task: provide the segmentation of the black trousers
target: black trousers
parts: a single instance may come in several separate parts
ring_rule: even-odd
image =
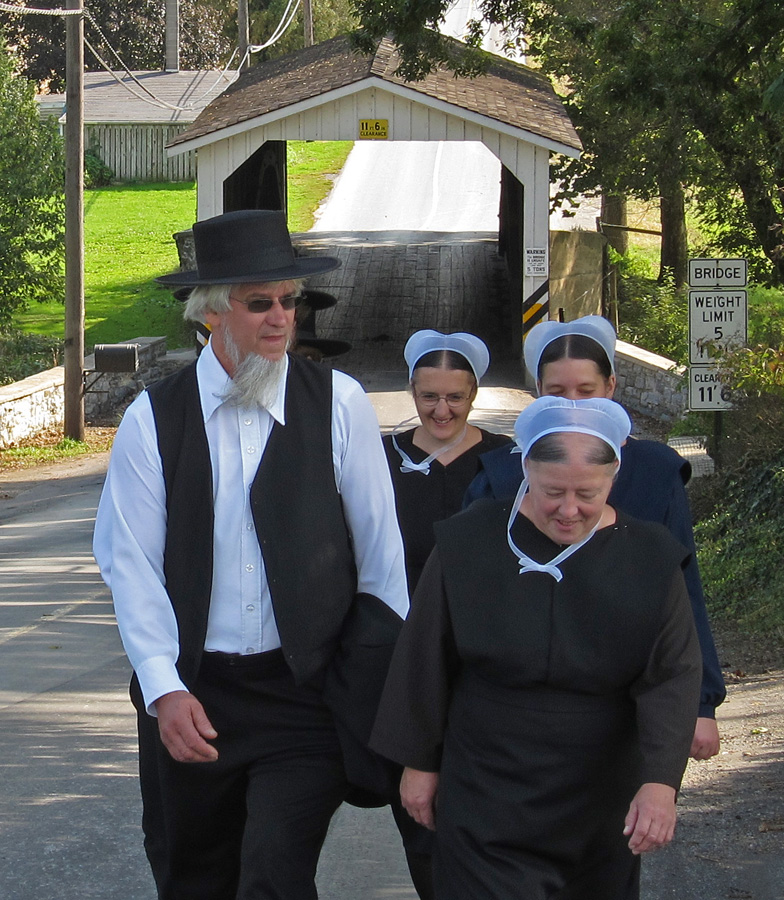
[[[402,841],[410,876],[419,900],[435,900],[432,870],[432,857],[435,839],[435,834],[419,824],[406,812],[398,795],[390,804],[393,816]]]
[[[205,653],[193,694],[199,699],[218,734],[215,744],[220,755],[216,763],[180,763],[173,761],[159,739],[155,719],[140,713],[140,770],[144,808],[145,844],[161,900],[316,900],[315,870],[331,817],[347,793],[342,757],[332,718],[316,686],[296,686],[280,651],[248,656]]]

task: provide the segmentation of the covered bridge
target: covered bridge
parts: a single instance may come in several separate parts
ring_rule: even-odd
[[[228,211],[251,208],[286,208],[285,141],[291,140],[479,141],[500,160],[501,182],[498,246],[506,260],[513,304],[522,304],[522,314],[515,317],[522,331],[546,315],[549,262],[549,154],[579,155],[581,143],[548,79],[527,67],[492,55],[486,73],[475,78],[456,78],[450,70],[435,71],[419,82],[407,82],[396,73],[400,59],[392,42],[383,39],[372,56],[357,54],[345,35],[260,65],[245,73],[199,115],[193,124],[170,141],[170,154],[197,152],[198,219]]]

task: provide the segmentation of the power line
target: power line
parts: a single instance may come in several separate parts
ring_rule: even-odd
[[[222,80],[227,80],[229,85],[237,79],[250,54],[259,52],[271,46],[279,40],[291,25],[298,9],[300,0],[289,0],[286,8],[272,35],[265,43],[248,47],[232,78],[227,78],[226,74],[239,49],[235,48],[229,61],[219,74],[214,84],[197,99],[184,106],[173,104],[157,96],[144,85],[126,65],[89,11],[85,11],[86,19],[95,29],[122,69],[147,97],[140,94],[133,90],[127,81],[122,80],[85,37],[85,43],[100,65],[134,96],[138,99],[156,106],[174,111],[190,111],[198,107],[201,101],[219,86]]]
[[[63,16],[68,16],[83,15],[83,9],[45,9],[15,5],[4,2],[0,2],[0,11],[26,15]]]
[[[116,72],[105,60],[85,37],[84,42],[102,68],[114,77],[116,81],[138,99],[155,106],[181,112],[191,111],[199,107],[202,101],[212,93],[224,80],[231,84],[237,79],[250,54],[260,52],[278,42],[291,25],[298,10],[301,0],[289,0],[283,13],[270,38],[262,44],[249,46],[231,79],[226,77],[239,48],[235,48],[227,64],[219,73],[214,84],[205,90],[199,98],[185,105],[173,104],[157,96],[145,86],[127,66],[106,36],[89,10],[83,9],[44,9],[11,4],[0,0],[0,11],[23,15],[68,16],[82,15],[95,29],[103,42],[117,61],[121,69],[138,87],[142,93],[135,91],[128,82],[119,77]]]
[[[197,99],[186,105],[173,104],[157,96],[142,83],[127,66],[109,41],[92,15],[88,11],[86,15],[89,22],[95,29],[118,63],[121,68],[144,94],[139,94],[131,88],[127,81],[123,81],[85,37],[85,43],[100,65],[134,96],[143,101],[162,108],[167,108],[173,111],[188,111],[198,108],[200,102],[217,88],[223,79],[230,84],[239,76],[235,74],[229,79],[226,74],[237,52],[236,48],[227,64],[219,73],[214,83]]]
[[[248,49],[252,52],[258,52],[270,46],[279,40],[290,26],[299,7],[300,0],[296,0],[294,7],[287,21],[283,24],[288,14],[294,0],[288,0],[287,6],[271,38],[265,43],[261,45],[254,45]]]
[[[138,99],[151,105],[176,111],[188,111],[198,108],[203,100],[218,87],[222,79],[230,85],[237,77],[236,73],[230,78],[226,76],[231,60],[226,68],[219,73],[215,82],[198,98],[183,106],[170,103],[157,96],[151,91],[137,78],[135,74],[123,66],[124,73],[128,75],[132,82],[139,86],[143,93],[137,92],[128,81],[122,79],[116,70],[112,69],[86,37],[85,44],[102,68],[114,78],[116,82]],[[235,49],[232,60],[237,53]]]

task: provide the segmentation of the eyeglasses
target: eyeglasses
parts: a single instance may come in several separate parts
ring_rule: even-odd
[[[458,408],[466,404],[470,399],[470,395],[458,393],[444,395],[428,392],[421,392],[414,391],[415,397],[423,407],[436,407],[442,398],[450,408]]]
[[[304,294],[297,294],[282,297],[277,299],[265,298],[260,298],[248,300],[241,300],[235,297],[229,295],[229,299],[246,306],[247,310],[251,313],[265,313],[270,311],[275,303],[279,303],[284,310],[293,310],[306,299]]]

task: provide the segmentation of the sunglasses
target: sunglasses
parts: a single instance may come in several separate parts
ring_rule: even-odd
[[[229,299],[244,305],[250,313],[268,313],[275,303],[279,303],[284,310],[293,310],[305,300],[305,294],[287,295],[278,299],[262,298],[247,300],[241,300],[230,295]]]

